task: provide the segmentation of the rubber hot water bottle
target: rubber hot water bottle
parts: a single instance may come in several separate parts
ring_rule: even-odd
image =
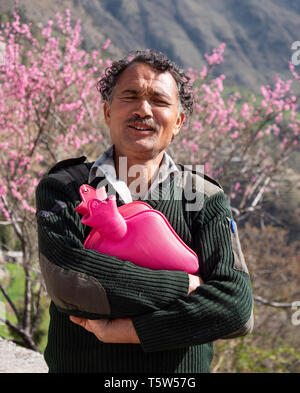
[[[194,251],[189,248],[176,233],[164,215],[143,202],[136,201],[117,207],[116,199],[113,195],[108,197],[104,186],[97,190],[85,184],[80,187],[80,193],[82,202],[74,209],[83,216],[81,222],[93,228],[84,242],[84,248],[92,249],[104,254],[112,255],[123,260],[128,260],[140,266],[153,269],[180,270],[192,274],[198,273],[199,265],[197,256]]]

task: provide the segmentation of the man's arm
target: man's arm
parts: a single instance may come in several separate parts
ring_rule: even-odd
[[[188,296],[181,297],[165,308],[149,313],[133,317],[133,324],[145,352],[165,350],[197,344],[201,344],[219,339],[245,335],[251,331],[253,323],[252,308],[252,291],[250,278],[241,250],[236,225],[231,221],[232,217],[225,194],[221,191],[206,199],[202,211],[197,217],[197,230],[193,237],[200,263],[200,273],[205,285],[200,285],[195,291]]]
[[[89,321],[72,319],[72,321],[86,328],[104,342],[115,342],[140,343],[145,352],[168,350],[196,344],[201,344],[223,338],[228,338],[245,335],[252,329],[252,297],[251,284],[247,269],[241,253],[236,227],[231,221],[231,214],[224,193],[221,192],[207,199],[203,212],[199,217],[199,228],[195,236],[198,256],[201,261],[201,275],[205,281],[205,285],[195,285],[195,290],[188,296],[182,297],[163,309],[134,317],[125,319]]]
[[[117,258],[91,250],[87,250],[82,246],[86,235],[86,228],[81,224],[80,215],[73,210],[80,201],[77,183],[64,184],[53,177],[48,177],[41,181],[36,191],[38,234],[41,269],[50,296],[59,308],[68,313],[73,315],[89,317],[94,319],[98,317],[129,317],[157,310],[170,304],[178,298],[187,294],[189,289],[188,273],[175,271],[157,271],[137,266],[129,261],[125,262]]]
[[[105,343],[122,343],[139,344],[141,343],[131,318],[123,318],[109,319],[105,318],[93,320],[77,317],[71,315],[70,320],[74,323],[84,328],[88,331],[92,333],[101,341]],[[201,285],[203,284],[203,280],[198,276],[189,274],[189,290],[188,295],[197,289]]]

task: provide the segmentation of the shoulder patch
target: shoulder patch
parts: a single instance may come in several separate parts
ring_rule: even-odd
[[[222,186],[215,180],[198,170],[196,170],[194,165],[185,165],[177,164],[177,166],[182,173],[182,177],[184,180],[184,185],[192,186],[192,189],[201,193],[209,197],[214,194],[223,190]]]
[[[39,257],[40,265],[48,294],[55,304],[65,310],[73,311],[78,310],[96,314],[100,314],[109,315],[111,312],[109,301],[105,290],[95,277],[76,271],[69,269],[64,269],[49,261],[47,257],[40,252]]]
[[[241,247],[240,241],[239,238],[237,225],[235,221],[229,217],[226,217],[229,224],[230,235],[231,237],[232,250],[234,257],[234,263],[233,268],[236,270],[244,272],[248,274],[250,274],[249,273],[245,260]]]
[[[206,178],[204,178],[204,194],[209,197],[223,190],[221,186],[217,185]]]
[[[76,158],[67,159],[59,162],[52,167],[47,172],[44,177],[51,177],[56,179],[60,181],[65,184],[67,184],[75,180],[81,183],[87,182],[89,174],[89,165],[84,163],[87,157],[83,156],[82,157]]]
[[[239,337],[244,336],[248,334],[252,333],[254,326],[254,318],[253,307],[251,313],[251,314],[248,320],[241,328],[236,331],[221,338],[222,339],[230,339]]]

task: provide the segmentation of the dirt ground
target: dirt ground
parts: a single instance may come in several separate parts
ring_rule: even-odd
[[[0,373],[48,373],[48,368],[44,360],[43,355],[34,351],[21,347],[10,341],[4,339],[0,337]]]

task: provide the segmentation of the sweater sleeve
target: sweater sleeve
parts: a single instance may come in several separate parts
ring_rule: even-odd
[[[48,177],[41,181],[37,188],[36,193],[39,255],[42,273],[48,293],[51,298],[61,311],[71,314],[89,318],[110,317],[129,317],[161,309],[169,305],[179,297],[183,296],[188,292],[189,282],[187,273],[175,271],[157,271],[137,266],[129,261],[123,261],[115,257],[99,253],[93,250],[88,250],[83,247],[83,243],[86,236],[86,227],[81,223],[80,216],[74,209],[81,201],[76,187],[73,183],[66,185],[54,178]]]
[[[163,309],[137,316],[133,318],[134,325],[141,342],[142,347],[145,352],[159,351],[209,342],[222,338],[230,338],[246,334],[251,330],[252,318],[252,294],[250,278],[240,249],[237,231],[232,220],[231,212],[228,206],[225,194],[221,191],[207,198],[202,210],[198,215],[194,237],[195,248],[200,262],[200,274],[204,281],[203,285],[199,287],[191,295],[182,297]]]

